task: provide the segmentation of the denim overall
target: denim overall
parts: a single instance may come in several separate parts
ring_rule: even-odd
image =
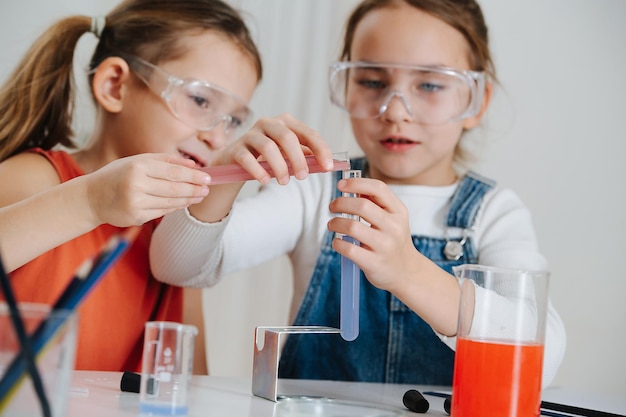
[[[361,273],[360,284],[360,332],[356,340],[351,342],[344,341],[339,334],[290,334],[280,356],[279,378],[336,380],[443,385],[452,385],[454,351],[442,342],[427,323],[389,292],[375,288]],[[453,241],[422,236],[413,236],[413,242],[418,251],[452,274],[452,266],[477,262],[476,250],[469,233],[485,193],[495,184],[471,172],[464,177],[451,200],[451,207],[447,217],[447,227],[464,229],[464,239]],[[321,325],[339,328],[341,256],[331,246],[333,234],[327,230],[312,277],[293,325]],[[449,259],[444,250],[445,245],[451,242],[463,252],[458,259]],[[365,159],[352,160],[351,169],[364,169]],[[335,175],[334,188],[341,175],[339,171]]]

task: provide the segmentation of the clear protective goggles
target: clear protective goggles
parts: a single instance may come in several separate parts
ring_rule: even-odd
[[[250,121],[252,117],[252,112],[244,100],[232,93],[218,86],[206,81],[189,78],[182,79],[138,57],[123,55],[122,57],[127,61],[131,69],[149,88],[163,99],[174,116],[187,125],[201,131],[211,130],[222,124],[225,136],[230,137],[235,135],[237,131],[243,129]]]
[[[444,124],[475,116],[481,108],[485,85],[485,77],[483,72],[453,69],[449,67],[342,61],[331,64],[329,76],[331,102],[349,113],[351,117],[367,119],[379,117],[385,113],[393,98],[400,100],[415,123],[434,125]]]

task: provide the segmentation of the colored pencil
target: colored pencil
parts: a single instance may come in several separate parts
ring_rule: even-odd
[[[112,236],[95,258],[86,261],[78,270],[52,307],[51,312],[59,311],[70,312],[75,311],[94,287],[126,251],[138,232],[139,228],[130,228],[123,233]],[[17,389],[24,375],[26,369],[22,352],[20,352],[6,369],[0,383],[0,411],[4,408]],[[47,319],[38,326],[30,338],[34,356],[38,356],[60,328],[64,325],[69,315],[64,315],[60,318],[54,314],[50,314]]]
[[[42,380],[36,365],[32,347],[19,312],[19,308],[8,277],[5,270],[2,260],[0,258],[0,284],[2,288],[9,311],[10,318],[22,351],[28,372],[32,380],[35,391],[41,407],[42,413],[44,417],[51,417],[51,412],[49,402],[44,389]]]

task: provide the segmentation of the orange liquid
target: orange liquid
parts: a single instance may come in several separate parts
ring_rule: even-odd
[[[458,338],[456,348],[451,411],[451,417],[537,417],[540,413],[542,364],[543,360],[543,344],[523,344],[499,343]]]

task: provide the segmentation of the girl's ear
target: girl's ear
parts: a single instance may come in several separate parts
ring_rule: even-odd
[[[493,90],[493,86],[492,83],[486,83],[485,88],[483,99],[481,107],[476,116],[469,118],[465,119],[463,125],[463,130],[468,130],[472,129],[477,126],[484,115],[487,109],[491,99]]]
[[[118,57],[108,57],[100,63],[95,71],[92,82],[92,89],[95,99],[106,112],[117,113],[123,109],[124,95],[127,94],[128,86],[131,79],[130,73],[130,69],[126,61]]]

